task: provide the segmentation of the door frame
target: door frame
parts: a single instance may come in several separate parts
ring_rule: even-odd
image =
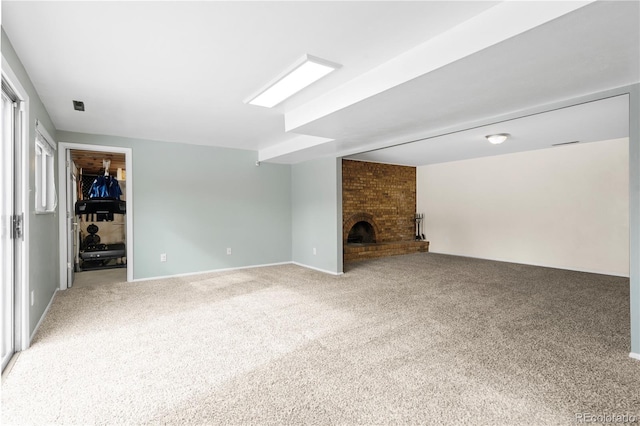
[[[125,239],[127,263],[127,282],[132,282],[134,278],[134,261],[133,206],[133,181],[132,148],[64,142],[58,142],[58,173],[59,203],[59,227],[60,255],[59,264],[60,290],[68,289],[67,256],[68,251],[67,226],[67,187],[69,183],[66,160],[67,152],[71,150],[82,150],[87,151],[121,153],[125,154],[125,165],[127,174],[125,191],[126,203],[126,232]],[[75,214],[72,207],[71,215]]]
[[[29,96],[3,54],[1,60],[1,73],[12,88],[20,101],[19,112],[20,116],[20,133],[19,146],[15,153],[15,163],[14,180],[15,194],[14,208],[16,214],[23,213],[22,232],[22,239],[18,242],[14,253],[17,258],[15,261],[16,271],[14,279],[15,283],[14,294],[14,352],[25,350],[29,347],[31,338],[30,334],[29,261],[29,227],[31,211],[29,207],[29,185],[30,143],[31,139],[30,135]]]

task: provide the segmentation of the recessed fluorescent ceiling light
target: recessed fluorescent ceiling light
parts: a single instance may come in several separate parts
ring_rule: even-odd
[[[250,98],[244,103],[271,108],[277,105],[294,94],[330,73],[341,66],[319,58],[308,55],[304,55],[291,67],[256,95]]]

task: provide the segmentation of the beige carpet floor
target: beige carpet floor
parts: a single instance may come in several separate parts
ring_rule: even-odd
[[[77,272],[75,273],[73,287],[76,288],[88,286],[93,286],[105,284],[109,284],[126,282],[127,276],[127,268],[115,268],[113,269],[108,269]]]
[[[640,416],[640,362],[629,358],[629,281],[623,278],[433,254],[421,253],[349,264],[345,275],[336,277],[292,265],[278,266],[136,283],[88,284],[58,293],[30,349],[22,353],[2,385],[2,424],[510,424],[576,424],[576,414]]]

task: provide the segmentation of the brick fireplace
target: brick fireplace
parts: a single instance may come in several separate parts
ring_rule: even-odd
[[[343,228],[344,262],[394,255],[428,251],[428,241],[415,241],[416,185],[416,167],[401,166],[348,160],[342,160]]]
[[[361,212],[353,215],[344,222],[343,229],[343,241],[345,244],[352,243],[377,243],[380,233],[380,228],[374,220],[372,214]]]

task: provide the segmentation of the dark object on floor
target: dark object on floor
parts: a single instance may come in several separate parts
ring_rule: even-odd
[[[97,244],[88,246],[84,251],[80,253],[81,259],[86,260],[107,259],[114,258],[118,258],[126,256],[126,251],[124,243],[117,243],[115,244]]]
[[[87,228],[89,235],[84,238],[82,248],[79,254],[81,262],[76,272],[84,270],[96,269],[119,268],[126,267],[126,247],[124,243],[104,244],[100,243],[101,237],[97,234],[99,227],[94,224],[90,224]]]
[[[114,244],[91,244],[86,246],[84,250],[80,252],[81,263],[80,270],[108,269],[113,268],[126,268],[126,247],[124,243],[116,243]],[[119,258],[121,262],[117,262]]]

